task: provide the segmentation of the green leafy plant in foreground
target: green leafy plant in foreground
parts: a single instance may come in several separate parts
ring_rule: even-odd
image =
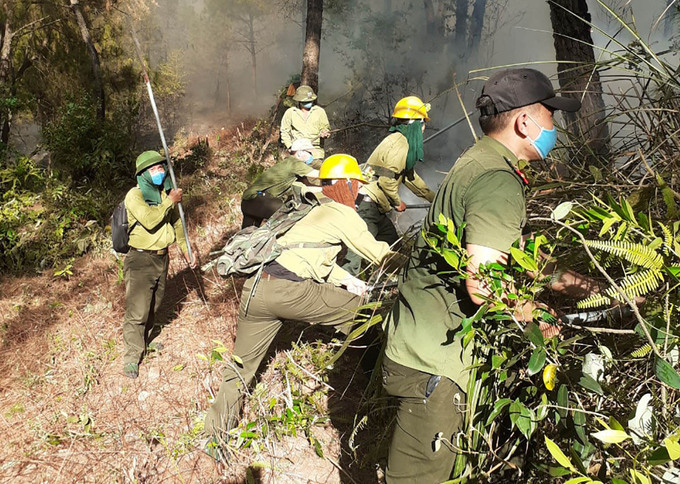
[[[548,232],[511,249],[508,265],[490,264],[479,268],[484,282],[492,291],[486,302],[474,315],[463,320],[457,335],[472,355],[464,430],[450,442],[441,437],[441,442],[458,450],[454,482],[497,479],[503,472],[544,473],[552,478],[571,475],[570,484],[617,479],[629,483],[645,483],[673,472],[668,464],[677,458],[675,409],[678,404],[680,377],[675,368],[680,358],[676,317],[680,300],[677,272],[680,223],[669,226],[651,222],[646,215],[628,212],[626,204],[611,199],[606,203],[596,198],[590,206],[570,204],[566,213],[553,213],[552,222],[560,226],[555,233]],[[549,278],[529,277],[540,273],[558,247],[586,247],[593,259],[586,259],[596,276],[601,268],[610,282],[601,301],[608,304],[613,299],[628,301],[636,313],[637,329],[622,337],[600,336],[583,329],[574,334],[563,329],[563,338],[545,339],[535,322],[524,324],[513,316],[513,306],[542,297]],[[462,231],[442,216],[432,232],[423,235],[434,252],[445,254],[454,274],[464,280],[466,253],[461,243]],[[526,453],[525,449],[540,435],[547,444],[543,451]],[[535,320],[551,321],[551,315],[539,310],[534,315]],[[643,316],[633,298],[647,297]],[[642,283],[652,270],[656,283]],[[578,305],[589,308],[594,305],[592,298]],[[550,465],[550,456],[558,461],[559,467]],[[650,351],[633,350],[645,344]],[[627,431],[617,419],[629,422]],[[586,237],[596,233],[600,239]]]

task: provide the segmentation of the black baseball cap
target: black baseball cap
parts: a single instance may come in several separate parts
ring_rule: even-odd
[[[569,97],[557,96],[548,77],[539,71],[527,68],[502,70],[492,75],[484,84],[481,97],[476,101],[482,115],[492,115],[540,102],[551,109],[574,112],[581,108],[581,103],[578,99]],[[490,98],[491,104],[485,98]]]

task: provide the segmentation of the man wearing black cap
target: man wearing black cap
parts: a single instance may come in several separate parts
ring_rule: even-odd
[[[399,296],[384,324],[387,338],[383,368],[383,385],[389,394],[398,398],[397,419],[389,450],[386,483],[439,483],[448,479],[453,469],[456,452],[448,445],[433,445],[438,435],[446,442],[456,443],[456,435],[461,427],[466,398],[470,352],[463,349],[459,338],[455,337],[463,318],[472,316],[485,301],[478,296],[490,294],[477,276],[480,264],[491,262],[506,263],[510,246],[520,237],[526,218],[525,192],[528,182],[518,167],[518,161],[543,159],[555,145],[556,137],[552,116],[555,110],[577,111],[581,105],[577,99],[556,96],[548,77],[533,69],[512,69],[495,73],[485,84],[476,105],[480,110],[480,125],[485,135],[460,157],[439,188],[423,225],[423,232],[436,231],[440,214],[452,220],[458,228],[464,224],[463,242],[471,258],[466,270],[470,276],[463,281],[451,276],[451,267],[428,247],[421,232],[399,280]],[[591,281],[570,270],[553,277],[552,289],[579,296],[596,290]],[[518,320],[531,321],[534,303],[515,309]],[[546,337],[554,336],[560,329],[545,324],[541,329]]]

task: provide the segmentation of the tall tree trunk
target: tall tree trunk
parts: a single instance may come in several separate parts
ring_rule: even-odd
[[[13,34],[11,24],[11,19],[8,13],[6,3],[3,2],[3,9],[5,12],[5,20],[0,38],[0,85],[5,86],[3,90],[12,84],[12,46]],[[6,146],[8,144],[11,125],[12,111],[8,106],[0,114],[1,125],[0,128],[0,142]],[[10,95],[9,88],[6,93],[0,93]]]
[[[485,11],[487,0],[475,0],[472,15],[470,21],[470,30],[468,44],[468,56],[470,56],[478,49],[483,28]]]
[[[455,7],[455,17],[454,36],[454,40],[456,47],[464,51],[465,42],[467,31],[466,27],[467,25],[468,0],[456,0]]]
[[[70,0],[70,7],[74,14],[78,25],[80,29],[83,40],[86,45],[93,75],[94,89],[95,96],[97,100],[97,118],[103,120],[105,117],[106,102],[101,73],[99,55],[92,40],[87,23],[81,10],[79,0]]]
[[[432,0],[423,0],[424,5],[426,26],[426,31],[430,37],[437,30],[435,18],[434,8]]]
[[[251,75],[253,93],[256,99],[258,95],[257,84],[257,55],[254,25],[254,17],[252,11],[249,11],[248,14],[249,35],[248,37],[249,49],[248,49],[251,55]]]
[[[230,86],[229,75],[229,52],[228,48],[222,49],[222,67],[224,71],[225,86],[226,96],[226,113],[229,115],[231,112]],[[219,83],[219,77],[218,80]],[[221,100],[221,94],[220,97]]]
[[[316,92],[318,92],[318,78],[321,36],[322,28],[323,0],[307,0],[306,36],[303,57],[303,66],[301,76],[301,84],[309,85]]]
[[[591,21],[586,0],[554,0],[549,3],[557,61],[577,62],[577,64],[558,64],[557,70],[560,86],[565,95],[582,99],[582,109],[576,113],[564,113],[570,132],[584,141],[594,156],[590,157],[585,153],[590,163],[596,163],[598,157],[606,156],[609,150],[609,135],[605,117],[605,108],[599,74],[595,67],[594,49],[589,25],[576,17]]]
[[[425,44],[421,47],[425,50],[434,53],[439,52],[443,49],[445,42],[444,36],[445,18],[442,16],[435,13],[434,5],[432,0],[423,0],[425,16],[425,34],[422,39]]]

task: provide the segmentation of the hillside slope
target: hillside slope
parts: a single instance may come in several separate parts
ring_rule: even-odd
[[[241,282],[190,270],[173,246],[160,333],[156,340],[163,343],[162,351],[150,353],[142,363],[138,380],[129,380],[122,375],[124,291],[120,260],[110,251],[95,252],[76,260],[66,273],[4,277],[0,282],[0,367],[0,429],[4,444],[0,449],[0,477],[3,482],[252,482],[254,478],[262,482],[375,482],[375,471],[358,469],[342,446],[351,428],[356,401],[367,381],[356,369],[356,355],[348,355],[329,373],[318,374],[331,353],[328,345],[332,335],[305,329],[302,340],[312,344],[290,344],[290,339],[300,333],[300,325],[282,331],[258,385],[247,406],[244,421],[249,433],[234,445],[227,466],[217,464],[200,451],[203,415],[220,381],[220,373],[233,345]],[[228,132],[213,133],[208,139],[212,154],[204,165],[178,162],[192,241],[205,263],[208,254],[221,246],[240,224],[240,193],[261,164],[273,164],[272,148],[253,125],[244,123]]]

